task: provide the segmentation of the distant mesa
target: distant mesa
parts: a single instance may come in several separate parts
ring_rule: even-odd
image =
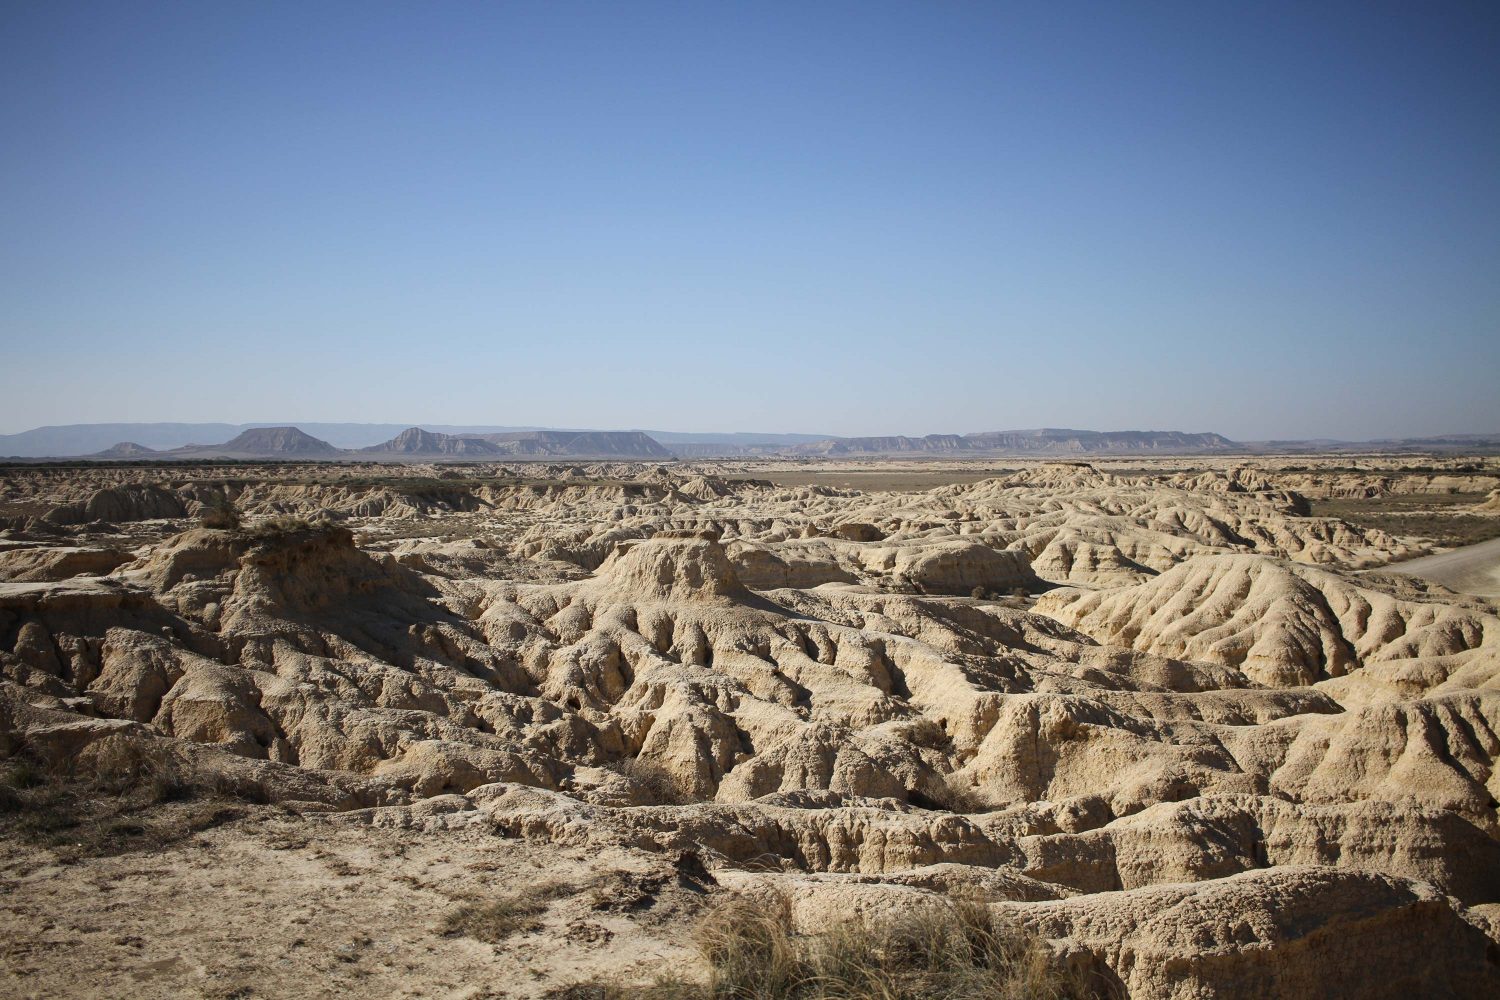
[[[975,447],[982,449],[1026,451],[1030,450],[1075,453],[1158,451],[1175,452],[1224,451],[1242,448],[1238,443],[1216,433],[1191,433],[1176,431],[1113,431],[1105,432],[1064,429],[1041,429],[1029,431],[992,432],[968,435],[966,439]]]
[[[608,432],[534,431],[452,435],[411,427],[388,441],[360,450],[360,454],[399,457],[525,458],[542,457],[641,459],[671,459],[673,454],[644,432]]]
[[[1048,455],[1129,453],[1144,452],[1191,453],[1236,450],[1242,446],[1216,433],[1188,433],[1177,431],[1094,431],[1045,428],[1034,430],[987,432],[963,435],[937,434],[916,438],[902,436],[838,438],[797,446],[792,450],[799,454],[836,456],[916,453],[992,455],[1013,454],[1039,454]]]
[[[295,427],[281,427],[257,428],[247,430],[224,444],[207,449],[215,452],[264,456],[330,456],[340,454],[341,450],[325,441],[311,436]]]
[[[757,457],[856,458],[894,457],[976,459],[1009,457],[1076,458],[1218,454],[1295,455],[1318,452],[1500,454],[1500,434],[1465,434],[1356,442],[1330,439],[1235,441],[1216,433],[1167,430],[1098,431],[1052,428],[949,434],[838,437],[832,435],[569,430],[481,425],[439,425],[404,427],[400,424],[313,423],[305,427],[233,424],[119,423],[40,427],[0,437],[0,455],[22,460],[73,457],[100,461],[226,459],[348,459],[372,461],[438,461],[583,459],[637,461]]]
[[[100,461],[217,459],[295,459],[312,460],[346,458],[374,460],[502,460],[535,458],[671,460],[674,454],[642,431],[528,431],[452,434],[436,432],[413,426],[382,443],[355,449],[341,449],[294,426],[248,428],[222,444],[190,444],[168,449],[153,449],[129,440],[81,457]]]
[[[123,441],[88,457],[109,460],[126,460],[159,457],[162,452],[131,441]]]
[[[510,456],[668,459],[673,457],[672,453],[647,434],[639,431],[530,431],[475,435],[479,439],[495,444]]]
[[[504,454],[502,450],[490,442],[481,439],[426,431],[418,427],[410,427],[391,440],[359,450],[366,453],[382,453],[396,455],[487,457],[498,456]]]
[[[322,459],[339,457],[347,453],[326,442],[291,426],[248,429],[223,444],[205,445],[192,444],[165,450],[153,449],[131,441],[121,442],[105,450],[83,457],[104,461],[209,459],[216,458],[283,458]]]

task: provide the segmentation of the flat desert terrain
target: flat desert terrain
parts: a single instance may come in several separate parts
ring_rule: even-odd
[[[1500,992],[1500,603],[1500,461],[1491,458],[1301,456],[1052,461],[761,460],[653,463],[38,463],[0,468],[0,994],[19,997],[664,997],[745,996],[1486,997]],[[789,984],[782,993],[736,991],[750,968]]]

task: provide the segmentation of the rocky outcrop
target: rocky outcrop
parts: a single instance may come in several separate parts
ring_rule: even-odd
[[[107,573],[129,560],[129,556],[117,550],[67,546],[40,546],[14,549],[0,553],[0,581],[30,582],[57,581],[79,576],[99,576]]]
[[[45,515],[44,520],[56,525],[74,525],[95,522],[129,522],[156,519],[183,518],[188,511],[178,495],[158,486],[140,485],[127,485],[98,490],[84,500],[58,506]]]

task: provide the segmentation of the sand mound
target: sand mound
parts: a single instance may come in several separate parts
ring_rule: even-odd
[[[645,601],[697,601],[743,598],[749,594],[738,580],[733,567],[716,534],[709,532],[666,532],[658,533],[648,540],[621,543],[599,570],[598,580],[587,589],[598,599]]]

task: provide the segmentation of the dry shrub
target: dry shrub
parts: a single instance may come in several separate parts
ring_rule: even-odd
[[[208,503],[199,512],[199,522],[202,527],[213,529],[228,530],[237,530],[241,528],[242,520],[239,510],[231,503],[225,500]]]
[[[961,814],[971,814],[989,811],[991,807],[976,788],[960,775],[951,773],[937,776],[923,782],[920,788],[909,791],[908,796],[911,803],[921,808],[935,809]]]
[[[198,776],[191,762],[177,749],[159,742],[113,734],[89,744],[59,766],[59,773],[64,777],[84,784],[99,794],[119,796],[136,796],[149,804],[189,799],[195,794]]]
[[[497,943],[517,933],[535,931],[541,926],[537,918],[546,911],[551,901],[573,894],[577,890],[574,886],[559,882],[542,882],[523,892],[505,895],[493,899],[466,903],[453,910],[445,917],[441,930],[447,936],[461,935],[492,944]]]
[[[202,772],[177,748],[166,741],[116,733],[90,743],[71,756],[51,761],[22,752],[0,766],[0,834],[55,851],[61,860],[160,848],[197,832],[242,816],[238,802],[269,800],[269,794],[261,783]]]
[[[506,897],[488,902],[464,904],[447,914],[442,926],[442,933],[447,936],[464,936],[488,943],[497,943],[516,933],[540,929],[540,923],[535,919],[546,907],[515,897]]]
[[[623,759],[608,766],[631,781],[646,796],[648,805],[681,805],[693,803],[694,798],[670,771],[657,762],[636,757]]]
[[[325,516],[311,519],[286,515],[278,515],[257,522],[244,530],[244,534],[252,540],[265,541],[274,540],[289,536],[320,531],[330,526],[331,522]]]
[[[552,995],[569,1000],[613,1000],[630,996],[662,1000],[908,1000],[1066,1000],[1103,995],[1105,991],[1058,965],[1038,937],[999,921],[984,903],[962,900],[925,906],[888,921],[849,921],[817,935],[794,934],[788,901],[734,897],[711,912],[698,928],[695,941],[710,970],[706,985],[683,979],[662,979],[648,986],[595,982],[572,985]]]

